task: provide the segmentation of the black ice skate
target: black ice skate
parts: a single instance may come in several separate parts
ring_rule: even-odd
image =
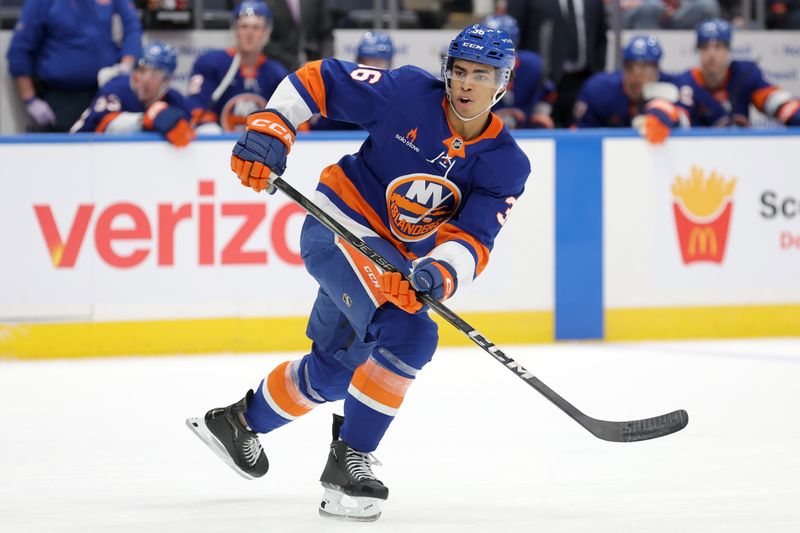
[[[339,432],[345,418],[334,414],[333,429],[333,437],[327,462],[320,480],[325,490],[319,509],[320,515],[326,518],[356,521],[376,521],[381,515],[380,501],[388,499],[389,489],[372,474],[371,465],[381,465],[370,453],[363,453],[355,450],[339,438]]]
[[[269,465],[257,435],[241,422],[239,414],[243,415],[252,401],[253,393],[251,389],[244,398],[238,402],[225,408],[218,408],[208,411],[204,418],[190,418],[186,420],[186,425],[210,448],[227,464],[243,477],[247,479],[254,479],[262,476],[268,471]]]

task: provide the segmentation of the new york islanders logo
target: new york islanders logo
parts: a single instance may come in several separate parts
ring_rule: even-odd
[[[260,110],[266,107],[266,100],[260,95],[252,93],[243,93],[233,97],[226,103],[221,112],[220,123],[225,132],[242,132],[246,129],[247,117],[250,113]]]
[[[441,177],[427,174],[411,174],[396,178],[388,185],[386,195],[391,231],[399,239],[405,242],[419,241],[427,237],[456,213],[461,199],[461,193],[455,184]]]

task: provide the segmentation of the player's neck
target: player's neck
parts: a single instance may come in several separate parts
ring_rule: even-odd
[[[478,137],[488,126],[491,122],[491,114],[489,109],[476,118],[465,122],[458,117],[449,105],[446,109],[446,114],[449,124],[456,133],[461,136],[463,140],[468,141]]]
[[[713,72],[707,71],[702,71],[703,81],[706,88],[713,91],[721,89],[724,84],[726,77],[728,68],[727,68],[718,74]]]
[[[257,65],[258,62],[261,56],[261,51],[246,52],[239,51],[240,56],[242,65],[251,67]]]

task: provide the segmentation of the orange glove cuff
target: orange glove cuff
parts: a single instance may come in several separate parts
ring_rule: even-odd
[[[247,117],[247,129],[253,131],[257,131],[280,139],[286,147],[288,154],[295,139],[295,135],[290,127],[287,126],[281,117],[274,113],[267,111],[257,113],[253,113]]]

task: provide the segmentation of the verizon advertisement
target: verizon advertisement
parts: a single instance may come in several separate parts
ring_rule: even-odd
[[[182,151],[160,142],[133,142],[0,144],[0,158],[3,162],[3,191],[0,195],[0,286],[0,319],[7,321],[63,320],[68,321],[144,320],[174,318],[298,316],[309,312],[318,288],[304,268],[299,253],[299,234],[306,213],[279,193],[271,196],[242,187],[228,167],[232,140],[196,142]],[[553,308],[553,199],[554,149],[552,141],[521,141],[537,171],[497,241],[490,266],[465,295],[454,300],[454,307],[469,310],[549,310]],[[300,141],[293,148],[285,178],[306,195],[312,195],[322,168],[359,148],[360,141]],[[530,267],[535,262],[538,275],[531,279]],[[515,279],[533,280],[518,286]]]
[[[606,303],[608,307],[630,307],[776,304],[800,303],[800,285],[796,282],[800,267],[800,190],[795,169],[800,145],[800,136],[750,137],[673,139],[660,147],[653,147],[637,139],[608,139],[604,141],[604,213]]]

